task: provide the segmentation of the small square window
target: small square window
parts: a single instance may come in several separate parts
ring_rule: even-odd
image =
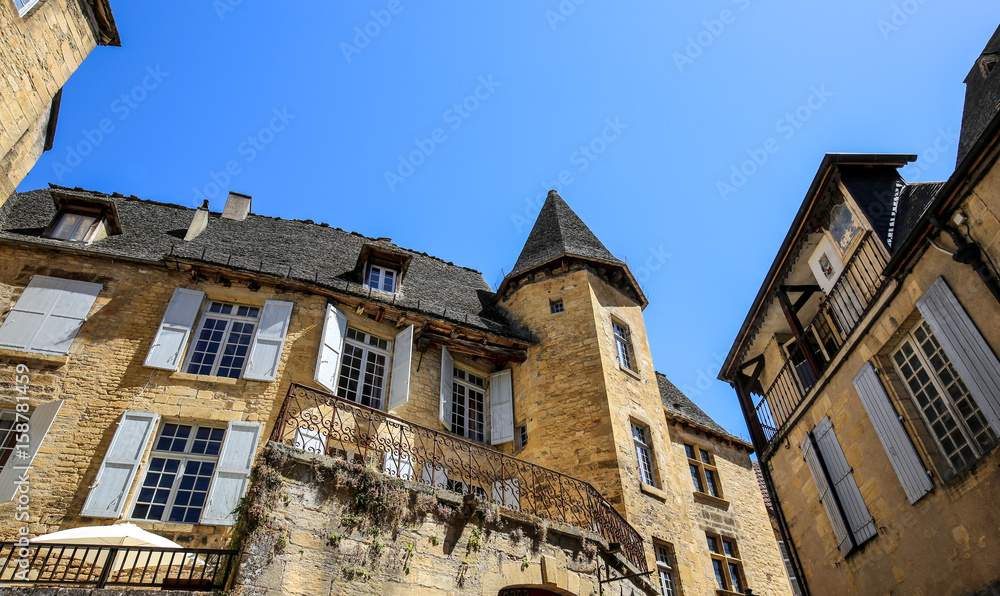
[[[550,309],[553,314],[560,313],[564,311],[564,305],[562,299],[558,300],[550,300]]]
[[[94,225],[97,221],[96,217],[66,212],[62,214],[58,222],[49,235],[50,238],[72,242],[86,243],[89,239]]]
[[[376,265],[370,265],[365,285],[366,287],[374,290],[391,294],[395,292],[398,274],[398,270]]]

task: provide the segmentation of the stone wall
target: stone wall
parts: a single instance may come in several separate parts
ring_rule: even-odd
[[[259,462],[247,511],[259,510],[263,514],[243,514],[242,557],[233,591],[235,596],[354,594],[416,595],[459,594],[494,596],[504,587],[538,587],[560,594],[586,596],[597,595],[596,563],[607,546],[599,535],[471,501],[425,485],[388,478],[373,470],[324,457],[315,457],[272,443]],[[643,593],[656,594],[651,585],[639,584],[647,590]]]
[[[5,50],[0,56],[0,131],[0,204],[4,203],[41,155],[43,149],[51,100],[97,44],[97,39],[83,2],[60,2],[42,1],[22,18],[12,2],[4,2],[0,7],[0,30],[4,30]]]

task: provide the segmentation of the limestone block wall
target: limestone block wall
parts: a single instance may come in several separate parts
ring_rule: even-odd
[[[23,17],[19,16],[13,2],[0,4],[0,29],[5,32],[5,50],[0,56],[0,141],[0,206],[4,203],[42,153],[51,100],[97,44],[95,32],[82,2],[46,2],[42,1]]]
[[[385,478],[372,470],[373,482],[358,481],[366,473],[325,457],[314,457],[273,445],[259,463],[269,471],[255,477],[261,487],[263,474],[270,476],[270,490],[252,490],[255,501],[267,510],[266,518],[241,538],[242,557],[232,594],[240,596],[272,594],[314,596],[329,594],[441,595],[458,594],[493,596],[506,587],[534,587],[569,596],[597,595],[596,568],[599,554],[606,546],[598,535],[567,526],[547,526],[539,519],[502,509],[492,510],[424,485]],[[638,584],[635,593],[656,594],[650,584]],[[380,507],[391,503],[394,516],[379,515]]]
[[[856,345],[846,347],[847,357],[802,416],[764,461],[771,466],[774,482],[811,589],[818,594],[853,593],[874,594],[891,593],[962,595],[981,589],[1000,575],[1000,565],[991,550],[1000,542],[1000,516],[993,504],[1000,495],[999,456],[996,448],[988,452],[970,468],[952,479],[909,395],[894,372],[889,356],[904,335],[921,318],[914,303],[941,274],[995,353],[1000,352],[1000,307],[971,268],[955,264],[948,256],[929,248],[910,274],[898,286]],[[825,416],[829,416],[862,495],[879,533],[845,560],[837,547],[830,522],[818,498],[817,490],[799,447],[805,435]],[[931,471],[934,490],[910,505],[851,381],[867,360],[874,359],[884,385],[925,466]],[[988,235],[973,227],[975,238],[984,240]],[[976,217],[988,222],[988,215],[983,211]]]

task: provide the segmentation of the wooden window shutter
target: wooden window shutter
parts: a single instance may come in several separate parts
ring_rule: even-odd
[[[62,355],[67,354],[103,286],[100,284],[36,275],[31,280],[0,328],[0,346],[20,350]]]
[[[410,382],[411,367],[414,338],[414,326],[410,325],[396,336],[393,348],[392,359],[392,367],[388,400],[386,409],[391,410],[404,404],[408,401]]]
[[[28,447],[23,458],[18,457],[17,449],[11,454],[0,475],[0,503],[12,500],[18,488],[18,481],[31,465],[37,452],[65,400],[57,400],[38,405],[27,420],[28,427]],[[15,420],[15,431],[19,422]]]
[[[514,421],[512,387],[512,376],[510,368],[491,374],[489,387],[490,397],[491,444],[495,445],[514,440]]]
[[[236,521],[234,512],[247,489],[251,469],[262,429],[262,424],[255,422],[244,422],[234,421],[229,423],[202,515],[201,523],[209,525],[234,525]]]
[[[956,370],[996,433],[1000,435],[1000,362],[943,278],[939,277],[916,303],[921,313],[954,365]]]
[[[819,452],[833,485],[833,489],[842,507],[850,531],[857,546],[877,534],[873,519],[864,501],[850,467],[828,417],[824,417],[813,432]]]
[[[839,506],[827,480],[826,472],[820,459],[819,453],[814,447],[812,433],[807,433],[801,445],[801,450],[809,468],[819,493],[819,500],[823,505],[831,523],[838,546],[845,555],[854,546],[847,529],[847,525],[840,511]]]
[[[449,431],[452,427],[451,424],[453,392],[454,359],[450,354],[446,347],[442,346],[441,384],[440,389],[440,400],[439,419]]]
[[[347,317],[332,305],[327,305],[314,378],[318,383],[332,393],[337,393],[337,382],[344,339],[347,327]]]
[[[122,416],[80,515],[96,517],[118,518],[121,514],[131,486],[151,437],[155,432],[159,418],[159,414],[133,411],[125,411]]]
[[[281,301],[265,301],[255,335],[249,353],[248,360],[244,374],[244,378],[252,380],[265,381],[273,381],[276,377],[294,303]]]
[[[160,326],[147,355],[144,365],[149,367],[174,371],[179,369],[183,353],[191,334],[205,295],[203,291],[176,288],[168,305]]]
[[[867,361],[853,381],[856,389],[894,470],[911,504],[933,489],[933,484],[894,408],[871,362]]]

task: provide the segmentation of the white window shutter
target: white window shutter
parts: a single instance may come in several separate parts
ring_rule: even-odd
[[[422,482],[436,488],[446,488],[448,479],[448,469],[441,465],[432,465],[429,461],[423,464],[422,477]]]
[[[248,487],[249,478],[262,428],[261,423],[233,421],[229,423],[220,453],[219,458],[200,523],[208,525],[234,525],[236,521],[234,512]]]
[[[264,303],[256,333],[250,349],[246,368],[243,375],[245,379],[261,381],[273,381],[276,377],[294,303],[289,302],[268,300]]]
[[[856,544],[860,545],[877,533],[873,519],[864,501],[850,467],[828,417],[824,417],[814,430],[817,446],[845,515],[849,531],[853,534]]]
[[[491,444],[495,445],[514,440],[514,422],[512,388],[512,376],[510,368],[490,374],[490,383],[489,387],[490,395]]]
[[[921,313],[954,365],[956,370],[996,433],[1000,435],[1000,363],[993,351],[982,336],[943,278],[939,277],[916,303]]]
[[[96,517],[118,518],[121,514],[131,486],[151,437],[155,432],[159,418],[158,414],[126,410],[123,414],[84,506],[81,515]]]
[[[18,482],[21,476],[31,465],[38,450],[60,409],[64,400],[58,400],[38,405],[27,420],[28,428],[28,448],[24,450],[26,457],[18,457],[18,449],[11,454],[0,475],[0,502],[6,502],[12,500],[18,487]],[[22,419],[16,419],[14,423],[16,430],[16,425],[22,423]]]
[[[337,393],[337,382],[344,339],[347,328],[347,317],[332,305],[327,304],[314,378],[316,382],[332,393]]]
[[[0,328],[0,347],[51,354],[67,354],[103,286],[100,284],[35,275],[30,282]]]
[[[853,382],[893,468],[911,504],[933,489],[933,485],[927,472],[896,413],[873,366],[867,361]]]
[[[852,546],[845,521],[841,515],[835,498],[827,481],[825,472],[818,453],[813,447],[811,434],[807,433],[801,445],[801,449],[809,468],[819,493],[819,500],[823,505],[832,526],[836,540],[842,552],[847,553]]]
[[[168,305],[160,326],[147,355],[144,365],[149,367],[174,371],[178,370],[181,363],[181,358],[189,339],[205,295],[202,291],[180,288],[176,288]]]
[[[391,378],[387,410],[391,410],[402,405],[408,401],[410,382],[412,355],[414,339],[414,326],[410,325],[396,336],[393,348]]]
[[[447,429],[451,430],[451,424],[453,393],[453,389],[454,360],[447,348],[442,346],[441,384],[440,389],[440,400],[439,419],[443,423]]]
[[[414,471],[414,458],[406,454],[399,454],[387,451],[384,455],[383,472],[388,475],[396,477],[405,480],[415,480]]]
[[[515,478],[504,480],[498,480],[493,483],[492,488],[492,500],[495,504],[517,511],[521,511],[520,502],[519,479]]]
[[[307,453],[322,455],[326,455],[327,433],[298,426],[296,428],[293,440],[293,447],[301,450]]]

